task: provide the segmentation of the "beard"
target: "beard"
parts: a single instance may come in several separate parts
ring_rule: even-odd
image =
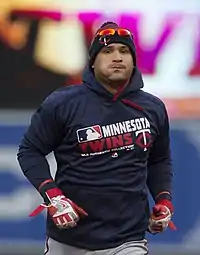
[[[109,72],[108,76],[107,74],[107,81],[109,84],[113,84],[113,86],[117,86],[118,84],[121,85],[125,83],[130,79],[130,75],[125,71],[127,70],[121,69],[123,70],[119,69],[115,69],[117,70],[112,70],[112,72]]]
[[[125,87],[129,82],[131,78],[133,71],[132,69],[120,68],[109,68],[108,66],[108,69],[104,69],[104,71],[100,73],[95,73],[95,76],[99,83],[103,85],[106,89],[112,93],[112,94],[117,92],[117,90],[121,87]]]

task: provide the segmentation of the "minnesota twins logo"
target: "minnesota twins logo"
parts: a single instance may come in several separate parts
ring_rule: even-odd
[[[135,132],[137,137],[136,142],[136,144],[140,147],[144,149],[144,151],[147,151],[147,147],[148,149],[151,144],[151,133],[150,129],[143,129],[145,130],[137,131]]]

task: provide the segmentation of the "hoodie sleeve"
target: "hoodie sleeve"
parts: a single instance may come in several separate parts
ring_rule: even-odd
[[[51,152],[58,146],[61,141],[62,137],[62,125],[61,120],[59,116],[59,108],[56,103],[57,97],[54,93],[45,100],[32,116],[30,125],[25,133],[19,148],[17,156],[18,161],[22,170],[24,174],[31,183],[37,190],[39,188],[40,184],[49,179],[52,179],[49,166],[45,156]]]
[[[159,127],[159,134],[152,147],[151,150],[148,161],[148,173],[147,184],[150,192],[155,202],[161,199],[165,199],[172,200],[172,180],[173,176],[172,169],[172,165],[170,147],[169,124],[168,115],[165,107],[163,103],[162,111],[162,115],[160,116]]]

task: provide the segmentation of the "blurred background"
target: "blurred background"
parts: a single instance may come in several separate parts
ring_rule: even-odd
[[[87,52],[90,42],[95,31],[101,23],[110,20],[117,22],[122,26],[132,30],[134,35],[138,59],[138,66],[143,75],[145,85],[144,90],[159,96],[165,102],[170,116],[172,153],[174,164],[174,197],[175,211],[174,220],[178,229],[175,233],[168,229],[163,235],[152,236],[148,235],[151,254],[167,255],[172,254],[187,255],[200,254],[200,204],[199,200],[200,188],[199,182],[200,178],[200,0],[142,0],[138,1],[128,0],[33,0],[0,0],[0,7],[0,254],[30,254],[34,255],[43,254],[43,250],[45,235],[45,214],[32,219],[27,216],[42,200],[22,174],[16,160],[16,152],[21,138],[29,123],[32,113],[51,92],[59,87],[81,83],[81,75],[88,58]],[[55,162],[51,154],[48,158],[53,173],[55,169]]]

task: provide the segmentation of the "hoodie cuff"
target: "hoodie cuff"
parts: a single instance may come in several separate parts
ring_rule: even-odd
[[[167,191],[162,191],[164,192],[161,192],[157,195],[155,199],[155,203],[157,203],[161,200],[165,199],[169,201],[172,201],[172,197],[171,193]]]
[[[54,188],[58,188],[57,187],[55,183],[52,179],[48,179],[41,183],[38,189],[39,193],[40,193],[44,200],[46,200],[46,191]]]

